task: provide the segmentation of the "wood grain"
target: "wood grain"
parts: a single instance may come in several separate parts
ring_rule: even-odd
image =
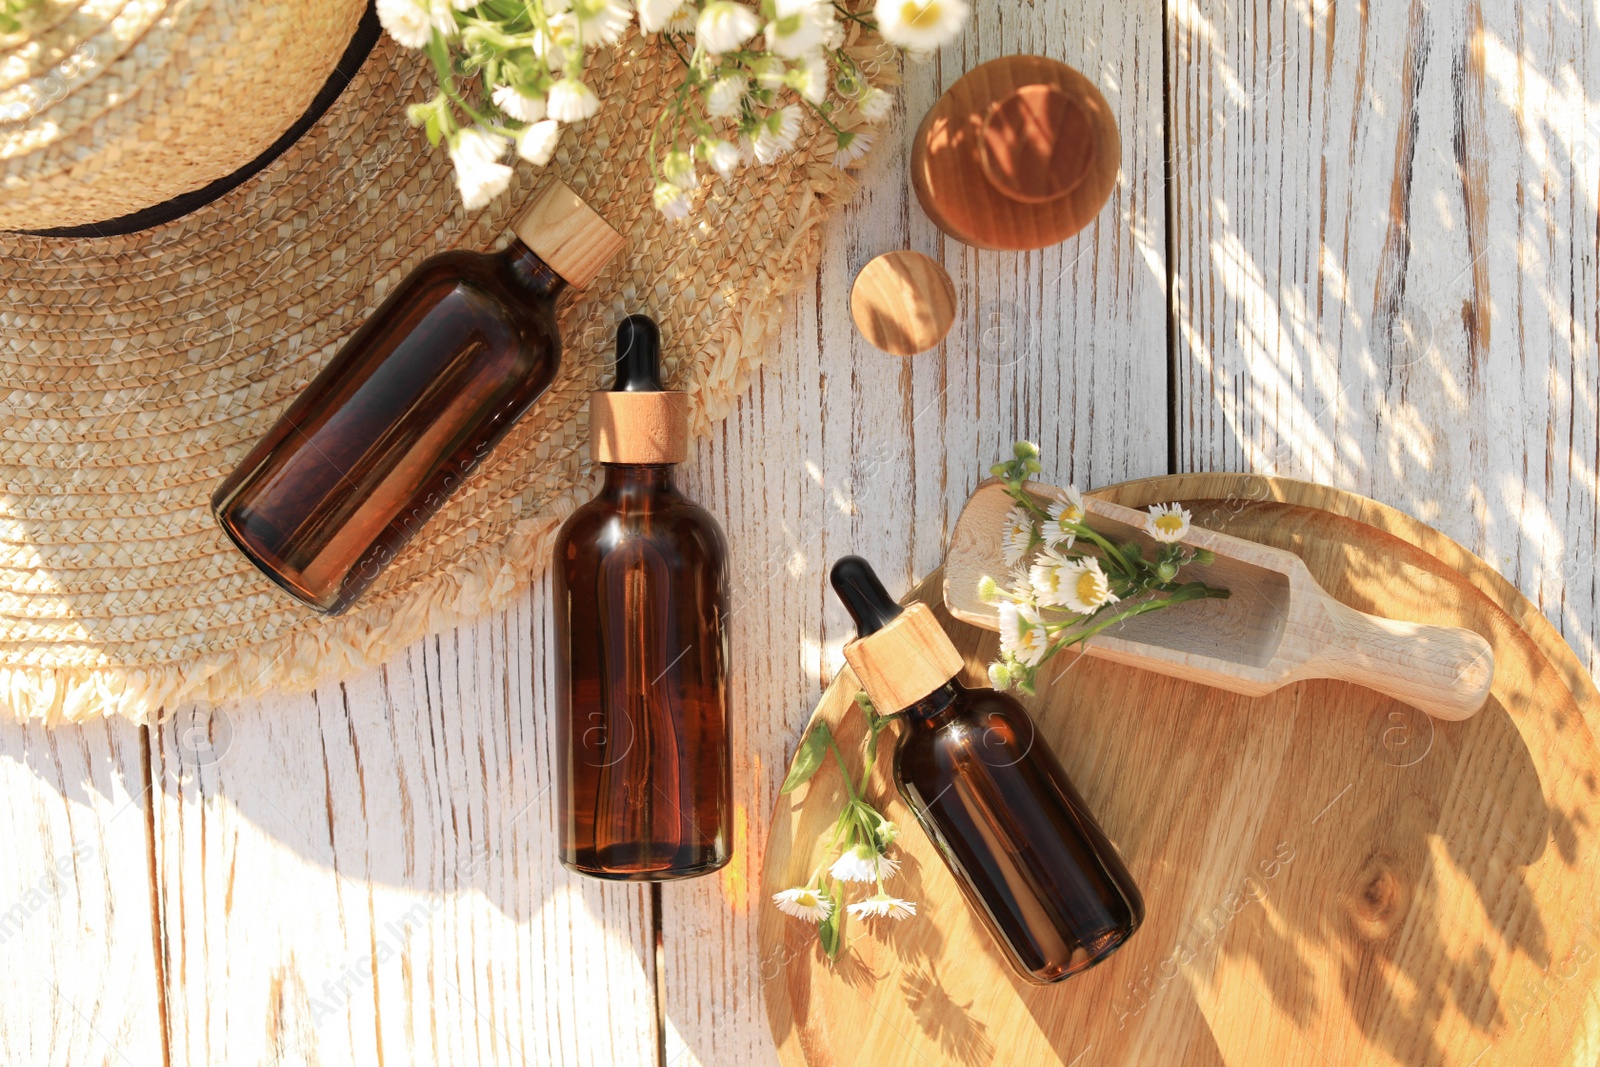
[[[1263,696],[1295,680],[1336,679],[1365,686],[1438,718],[1457,721],[1477,713],[1489,696],[1494,666],[1493,649],[1479,633],[1457,626],[1432,626],[1354,610],[1327,593],[1294,552],[1195,525],[1183,539],[1184,546],[1212,553],[1212,563],[1178,571],[1178,581],[1201,581],[1230,594],[1224,599],[1207,599],[1184,608],[1126,619],[1094,638],[1083,654],[1250,696]],[[979,580],[1007,575],[1002,536],[1015,506],[1003,483],[993,478],[979,487],[959,517],[944,563],[943,603],[955,618],[994,632],[1000,630],[997,605],[979,599]],[[1162,546],[1144,532],[1148,514],[1096,496],[1082,501],[1089,527],[1119,544],[1133,543],[1152,560]],[[1069,502],[1069,494],[1055,487],[1031,482],[1029,491],[1041,504]],[[868,678],[853,659],[856,676]],[[1275,499],[1287,490],[1273,486]]]
[[[719,878],[662,887],[666,1062],[673,1067],[774,1064],[776,1058],[760,997],[761,976],[776,964],[757,950],[756,923],[770,905],[758,896],[768,811],[816,697],[842,666],[842,645],[855,631],[827,584],[828,567],[842,554],[862,553],[892,589],[936,568],[953,523],[971,490],[1020,437],[1040,441],[1050,480],[1106,483],[1164,470],[1165,339],[1159,4],[975,5],[968,33],[930,65],[907,64],[904,110],[886,131],[856,200],[831,222],[816,286],[798,293],[787,315],[781,349],[691,465],[684,488],[712,510],[728,535],[735,577],[732,620],[734,782],[741,829],[733,862]],[[1122,173],[1111,202],[1089,227],[1065,244],[1022,255],[975,250],[943,237],[913,204],[905,171],[911,124],[963,70],[1012,51],[1047,54],[1099,75],[1122,132]],[[865,345],[841,311],[860,266],[880,253],[910,246],[943,264],[962,301],[962,311],[940,351],[912,360],[891,359]]]
[[[148,816],[150,800],[140,728],[119,720],[47,729],[37,724],[0,726],[0,853],[0,956],[12,979],[0,1004],[0,1062],[75,1067],[81,1064],[163,1063],[163,994],[155,915],[150,888]]]
[[[958,310],[953,285],[941,266],[922,253],[901,249],[875,257],[857,275],[850,292],[851,317],[858,330],[873,347],[893,355],[912,356],[936,347],[950,330]]]
[[[560,869],[551,790],[555,775],[551,683],[543,669],[551,641],[547,583],[503,613],[413,646],[399,660],[348,685],[217,711],[201,744],[171,723],[161,731],[154,769],[168,784],[158,796],[156,858],[167,944],[173,1063],[635,1064],[656,1060],[654,945],[648,889],[586,880]]]
[[[1030,703],[1043,742],[1051,745],[1130,866],[1147,902],[1145,925],[1110,961],[1057,987],[1034,987],[1015,977],[972,914],[928,839],[912,829],[897,844],[904,867],[890,888],[919,902],[914,921],[847,924],[848,954],[829,971],[815,946],[815,929],[769,909],[761,926],[763,952],[784,960],[765,974],[774,1035],[784,1064],[1077,1063],[1092,1049],[1094,1062],[1449,1064],[1481,1061],[1585,1063],[1600,1015],[1600,931],[1580,920],[1600,863],[1600,831],[1586,815],[1596,802],[1600,694],[1556,631],[1491,569],[1422,524],[1367,500],[1315,486],[1229,475],[1150,479],[1105,491],[1127,506],[1185,499],[1203,525],[1296,551],[1331,592],[1356,609],[1386,608],[1417,623],[1464,625],[1491,635],[1500,664],[1492,704],[1471,721],[1437,724],[1365,688],[1309,681],[1254,700],[1083,656],[1062,664],[1051,687]],[[830,763],[805,788],[777,802],[763,891],[797,883],[814,866],[845,787]],[[863,717],[849,710],[857,682],[843,674],[818,706],[847,753],[860,751]],[[976,684],[998,647],[994,637],[943,616]],[[911,821],[881,764],[871,795],[902,824]],[[942,575],[934,574],[916,595],[938,602]]]
[[[1040,442],[1049,482],[1112,483],[1174,469],[1255,469],[1355,488],[1434,522],[1520,585],[1596,669],[1600,642],[1597,210],[1600,193],[1600,29],[1588,8],[1478,0],[1459,5],[1220,2],[1169,4],[976,4],[969,31],[927,64],[907,64],[905,97],[851,207],[832,222],[816,282],[790,301],[780,346],[683,478],[725,525],[735,571],[737,857],[718,877],[661,891],[662,1042],[673,1067],[776,1062],[758,991],[766,969],[755,940],[767,813],[795,742],[851,631],[825,580],[829,562],[858,550],[898,589],[933,570],[968,493],[1018,437]],[[161,781],[156,841],[125,827],[141,761],[135,733],[0,731],[0,779],[11,815],[0,836],[16,864],[0,885],[14,902],[83,835],[105,845],[63,885],[60,916],[0,947],[14,967],[57,975],[70,1004],[32,981],[0,1008],[0,1060],[123,1063],[96,1034],[111,1034],[132,1063],[162,1063],[161,979],[170,991],[172,1062],[377,1062],[427,1061],[584,1062],[652,1063],[658,1058],[649,896],[603,894],[556,871],[549,839],[516,809],[548,779],[511,749],[547,768],[553,731],[544,717],[540,599],[430,641],[349,685],[222,710],[239,728],[216,770],[188,770],[177,723],[153,733],[152,778]],[[982,253],[945,239],[914,203],[904,163],[916,123],[965,70],[1008,53],[1046,54],[1080,69],[1103,89],[1122,134],[1121,172],[1109,206],[1075,239],[1038,253]],[[905,247],[931,255],[952,277],[961,310],[941,352],[906,364],[867,348],[842,313],[853,277],[873,255]],[[1277,1009],[1254,961],[1280,937],[1343,940],[1339,995],[1373,997],[1412,978],[1390,965],[1391,947],[1335,926],[1309,931],[1277,926],[1242,937],[1213,996],[1269,1020]],[[373,951],[387,921],[448,883],[451,904],[364,985],[359,1005],[313,1028],[309,997]],[[1515,1027],[1544,1026],[1576,958],[1556,951],[1571,926],[1550,925],[1514,940],[1536,972],[1497,992],[1497,1009]],[[1462,782],[1486,821],[1461,824],[1542,857],[1571,845],[1567,825],[1492,807],[1477,783],[1522,769],[1522,751],[1482,750]],[[1421,793],[1356,826],[1380,859],[1421,832],[1430,803]],[[1146,1049],[1149,1062],[1252,1061],[1247,1046]],[[1143,761],[1188,766],[1182,733],[1158,739]],[[1201,1005],[1145,992],[1147,1014],[1172,1019]],[[1515,861],[1467,872],[1472,885],[1518,878]],[[514,846],[478,870],[471,850],[508,834]],[[1248,742],[1268,758],[1302,727]],[[1284,1062],[1323,1063],[1308,1039]],[[1226,872],[1203,867],[1195,885],[1224,885]],[[1273,795],[1334,783],[1275,783]],[[1321,862],[1312,844],[1287,869]],[[1253,981],[1265,997],[1231,997]]]
[[[1100,89],[1079,71],[1046,56],[1010,55],[979,65],[953,84],[920,121],[913,146],[909,173],[920,207],[949,237],[978,248],[1020,251],[1049,247],[1074,235],[1099,213],[1115,185],[1122,155],[1116,122]]]
[[[1588,8],[1482,0],[1457,4],[1283,5],[1262,0],[1204,1],[1175,8],[1169,36],[1173,210],[1176,459],[1181,470],[1247,470],[1330,483],[1375,497],[1432,523],[1502,571],[1550,617],[1594,671],[1597,667],[1596,500],[1600,455],[1600,363],[1597,359],[1597,203],[1600,199],[1600,29]]]

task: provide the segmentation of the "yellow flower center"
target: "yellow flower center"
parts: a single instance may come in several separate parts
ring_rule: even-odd
[[[1066,505],[1061,514],[1061,521],[1076,523],[1081,522],[1083,518],[1083,513],[1082,509],[1074,505]]]
[[[819,905],[819,901],[815,893],[809,891],[799,894],[796,898],[796,903],[807,908],[813,908]]]
[[[1099,600],[1099,579],[1093,572],[1086,572],[1081,573],[1077,581],[1077,598],[1084,603],[1092,605],[1097,604]]]
[[[941,10],[937,1],[928,3],[919,3],[915,0],[907,0],[902,6],[902,20],[907,26],[920,27],[936,24],[941,20]]]
[[[1173,513],[1165,513],[1156,518],[1155,525],[1158,530],[1171,534],[1179,533],[1183,526],[1183,521],[1180,515]]]

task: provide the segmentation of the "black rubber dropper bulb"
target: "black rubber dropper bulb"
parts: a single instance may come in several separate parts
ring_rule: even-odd
[[[618,325],[617,336],[614,392],[661,392],[666,390],[660,378],[660,332],[657,323],[647,315],[635,314],[627,317]]]
[[[831,569],[830,578],[832,586],[856,624],[858,638],[866,637],[877,632],[902,613],[902,608],[888,593],[870,564],[862,557],[850,555],[839,559]]]

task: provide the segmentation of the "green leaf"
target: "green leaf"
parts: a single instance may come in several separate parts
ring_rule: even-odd
[[[780,790],[781,794],[788,794],[810,779],[821,766],[832,738],[827,722],[818,722],[801,743]]]

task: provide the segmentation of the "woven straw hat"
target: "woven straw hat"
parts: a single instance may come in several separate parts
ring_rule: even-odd
[[[0,39],[0,229],[48,229],[98,222],[126,215],[197,188],[230,173],[261,153],[303,113],[328,77],[367,5],[361,0],[37,0],[21,32]]]
[[[663,324],[667,381],[689,395],[691,429],[703,434],[727,412],[770,344],[783,296],[813,264],[823,215],[853,188],[849,178],[831,165],[832,140],[811,129],[799,149],[775,164],[699,190],[703,203],[687,225],[667,222],[652,208],[648,138],[656,107],[681,75],[675,57],[635,38],[594,56],[588,72],[604,103],[599,115],[566,134],[549,171],[559,175],[629,239],[588,292],[563,298],[564,367],[555,384],[348,615],[327,620],[292,602],[230,547],[208,513],[209,494],[392,287],[427,256],[451,248],[493,249],[543,175],[523,164],[509,193],[478,214],[462,210],[448,159],[406,124],[404,105],[432,93],[431,67],[383,38],[324,116],[267,167],[216,201],[157,227],[100,239],[0,233],[0,714],[58,722],[115,713],[143,721],[190,698],[228,699],[278,685],[305,687],[382,660],[419,636],[503,603],[540,568],[554,524],[588,493],[586,403],[609,369],[614,324],[629,312],[647,312]],[[194,47],[262,55],[252,9],[286,8],[321,22],[324,42],[348,24],[347,2],[287,0],[265,5],[192,2],[154,5],[194,28],[231,12],[234,27],[168,50],[212,68]],[[48,184],[23,183],[31,208],[4,218],[32,228],[125,210],[149,196],[117,200],[118,170],[106,157],[84,171],[94,210],[52,200]],[[60,23],[137,5],[83,0]],[[892,80],[887,51],[860,54],[877,80]],[[226,165],[223,153],[198,148],[196,176]],[[71,135],[96,158],[100,142],[78,123]],[[180,86],[184,77],[157,71],[151,79]],[[225,141],[237,124],[212,128]]]

